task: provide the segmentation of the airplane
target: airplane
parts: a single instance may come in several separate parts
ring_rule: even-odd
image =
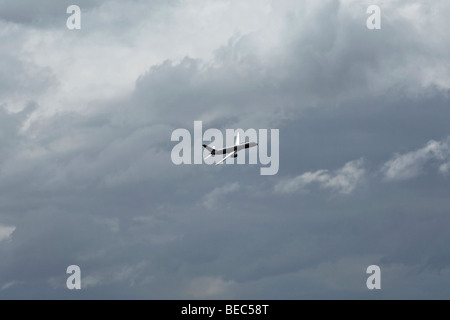
[[[227,154],[223,159],[216,163],[216,165],[218,165],[224,162],[227,158],[231,157],[231,156],[235,158],[238,156],[237,152],[243,149],[245,149],[256,146],[259,144],[255,142],[240,142],[239,135],[239,131],[236,136],[235,145],[227,147],[222,149],[216,150],[214,146],[210,146],[203,144],[203,147],[209,151],[210,153],[205,159],[205,160],[212,156],[222,154]]]

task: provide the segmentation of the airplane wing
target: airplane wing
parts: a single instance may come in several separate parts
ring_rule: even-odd
[[[228,158],[234,154],[236,152],[232,151],[234,152],[231,152],[225,157],[223,159],[216,163],[216,165],[218,165],[222,163]]]

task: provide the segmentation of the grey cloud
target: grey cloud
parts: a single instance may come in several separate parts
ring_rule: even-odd
[[[20,96],[30,93],[31,108],[15,114],[0,110],[0,190],[0,225],[16,228],[6,241],[0,241],[0,296],[6,298],[245,298],[372,298],[364,287],[366,266],[378,263],[383,271],[383,290],[377,298],[444,298],[448,296],[448,211],[446,170],[447,158],[436,151],[445,147],[448,134],[448,85],[438,66],[448,66],[448,40],[433,32],[449,23],[441,14],[429,24],[430,28],[415,28],[413,22],[423,23],[433,15],[431,9],[417,19],[411,12],[399,13],[409,3],[400,1],[386,7],[380,32],[365,29],[366,8],[358,3],[273,1],[269,28],[235,36],[218,48],[211,61],[194,56],[155,64],[138,77],[134,90],[114,100],[91,101],[88,113],[65,112],[33,118],[26,130],[21,129],[35,109],[49,108],[38,95],[50,82],[42,86],[20,82],[24,69],[6,46],[1,49],[21,76],[1,93],[8,99],[16,89]],[[177,128],[192,128],[194,120],[204,120],[204,128],[280,128],[280,172],[272,177],[262,177],[255,166],[172,165],[170,133]],[[66,267],[79,263],[86,288],[77,294],[65,289]],[[24,31],[39,25],[34,23],[31,11],[20,16],[15,5],[4,3],[3,19],[23,24]],[[387,164],[396,177],[417,177],[387,183],[374,173]],[[104,26],[95,30],[109,42],[117,29]],[[307,195],[288,197],[274,191],[299,191],[303,187],[311,191]],[[101,1],[86,6],[88,17],[96,17]],[[47,79],[46,72],[39,69],[32,80]],[[446,2],[437,2],[434,6],[445,10]],[[410,272],[415,272],[415,287],[410,282]],[[328,197],[331,191],[347,196]],[[436,170],[426,170],[429,164],[436,165]],[[42,10],[52,2],[42,2]]]
[[[215,188],[214,190],[204,196],[203,203],[204,206],[208,209],[213,209],[219,207],[223,207],[227,205],[225,204],[220,201],[222,197],[228,194],[235,192],[239,189],[239,183],[235,182],[235,183],[230,184],[220,187]]]
[[[147,1],[137,0],[118,1],[112,0],[76,0],[78,1],[64,0],[57,1],[51,0],[43,0],[38,2],[30,0],[23,0],[11,2],[6,0],[0,0],[0,20],[11,23],[39,29],[54,29],[62,31],[66,30],[66,22],[70,15],[67,12],[67,8],[72,5],[76,5],[80,7],[81,13],[81,30],[89,29],[92,33],[101,30],[99,29],[108,28],[117,32],[125,32],[134,22],[152,17],[154,12],[167,7],[173,7],[179,4],[179,0],[172,0],[168,1],[158,0]]]
[[[439,169],[442,173],[446,173],[449,159],[449,138],[439,142],[431,140],[423,147],[415,151],[412,151],[402,155],[397,155],[383,165],[382,171],[386,180],[402,180],[414,178],[423,172],[426,165],[432,161],[445,162],[440,165]]]
[[[181,118],[190,121],[207,118],[212,124],[221,126],[238,121],[254,127],[259,123],[275,125],[306,108],[322,103],[335,103],[342,104],[351,99],[377,95],[386,90],[400,90],[409,95],[423,86],[433,84],[427,77],[427,71],[416,71],[417,61],[431,72],[439,70],[435,62],[447,63],[445,57],[441,56],[441,46],[432,41],[426,45],[433,47],[436,55],[428,65],[424,58],[431,51],[422,50],[424,38],[403,37],[414,22],[401,15],[392,16],[388,25],[377,33],[365,30],[365,10],[355,18],[345,10],[345,6],[335,1],[327,1],[316,5],[307,17],[304,11],[289,2],[286,7],[294,7],[291,13],[292,17],[282,24],[283,36],[276,47],[270,49],[268,54],[264,49],[263,36],[267,36],[264,31],[247,34],[230,39],[229,43],[217,50],[213,64],[198,59],[186,58],[179,63],[168,61],[153,68],[139,79],[131,103],[145,108],[148,117],[179,123]],[[393,41],[403,41],[401,45]],[[442,43],[449,43],[444,38]],[[238,112],[241,119],[236,118]],[[281,5],[281,10],[287,9]]]
[[[42,68],[19,59],[14,55],[0,52],[0,102],[4,102],[9,98],[13,98],[19,96],[27,96],[31,97],[41,93],[46,90],[52,85],[57,84],[57,81],[49,68]]]
[[[0,225],[0,241],[3,241],[9,239],[14,231],[15,231],[16,227],[14,226],[8,226]]]
[[[308,185],[316,183],[322,188],[326,189],[330,189],[339,193],[348,194],[352,192],[364,176],[365,171],[363,167],[363,159],[359,159],[347,163],[341,168],[329,175],[328,170],[320,170],[313,172],[307,172],[294,178],[285,180],[274,186],[275,192],[282,193],[294,193],[305,189]]]
[[[68,16],[66,12],[67,7],[74,4],[78,5],[82,9],[91,9],[104,3],[111,2],[108,0],[79,0],[75,2],[66,0],[60,1],[45,0],[43,1],[24,0],[11,2],[12,1],[2,0],[0,3],[0,19],[21,24],[42,25],[47,25],[57,20],[61,22],[63,26],[65,26],[65,22]]]

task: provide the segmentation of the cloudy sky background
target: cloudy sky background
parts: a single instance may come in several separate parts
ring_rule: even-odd
[[[450,72],[449,1],[432,1],[294,1],[288,0],[140,1],[76,1],[82,11],[80,31],[66,29],[66,8],[75,1],[0,0],[0,299],[40,299],[306,299],[450,299],[450,119],[449,106]],[[280,167],[277,175],[260,176],[260,165],[174,165],[171,161],[171,132],[178,127],[193,130],[194,120],[202,120],[204,128],[280,129]],[[81,267],[82,290],[67,290],[65,269],[73,263]],[[381,266],[381,290],[366,289],[366,268],[373,264]],[[381,30],[366,29],[367,7],[372,4],[381,6]]]

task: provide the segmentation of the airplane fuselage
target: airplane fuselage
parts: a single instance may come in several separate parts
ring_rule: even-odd
[[[216,155],[221,154],[227,154],[233,152],[237,152],[241,150],[256,146],[258,144],[255,142],[245,142],[247,143],[243,143],[228,147],[221,149],[215,150],[212,153]]]

